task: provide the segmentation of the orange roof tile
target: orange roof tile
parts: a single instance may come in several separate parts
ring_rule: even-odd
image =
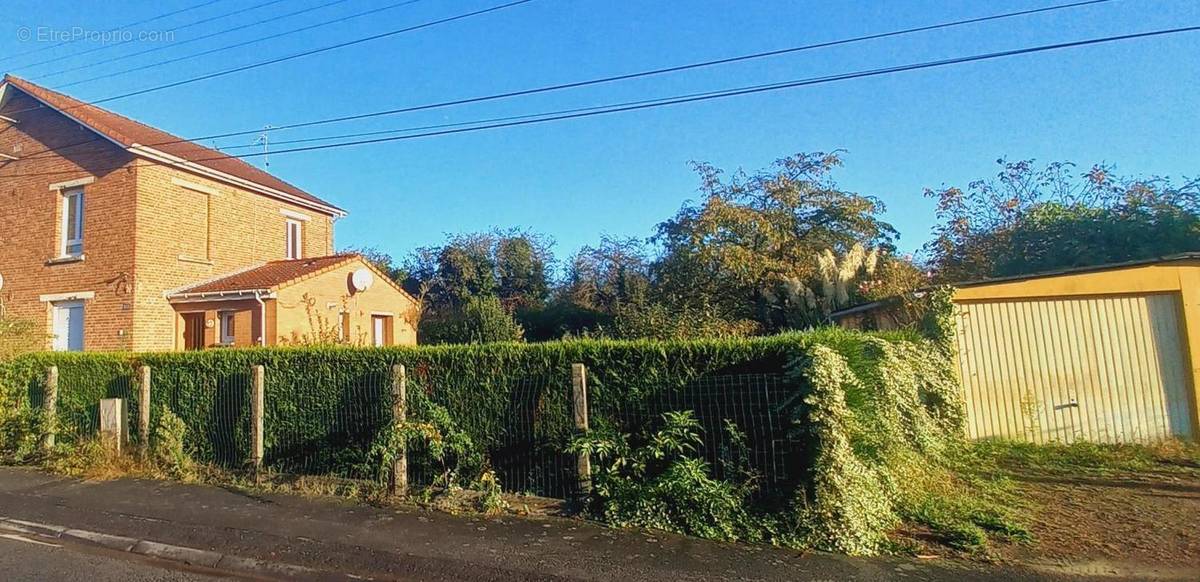
[[[225,174],[311,202],[344,214],[341,209],[310,194],[242,160],[173,135],[99,107],[94,106],[11,75],[5,75],[4,81],[41,102],[72,117],[86,125],[94,131],[125,147],[138,145],[151,148]]]
[[[171,296],[179,296],[195,294],[209,294],[273,290],[301,277],[338,265],[347,261],[359,258],[358,254],[338,254],[328,256],[288,260],[271,261],[255,267],[174,291]]]

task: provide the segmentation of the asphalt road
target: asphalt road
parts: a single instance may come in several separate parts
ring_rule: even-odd
[[[889,582],[893,580],[944,582],[971,580],[1002,582],[1146,580],[1146,576],[1121,576],[1090,570],[1069,573],[1011,565],[968,563],[946,559],[920,560],[895,556],[860,558],[779,548],[710,542],[661,532],[609,529],[579,519],[457,516],[400,505],[378,507],[334,499],[234,490],[208,486],[144,480],[79,481],[27,469],[0,467],[0,516],[9,531],[24,532],[34,540],[72,546],[53,547],[29,543],[30,539],[0,538],[0,580],[200,580],[227,572],[248,573],[259,578],[346,579],[350,577],[429,582],[526,582],[592,580],[599,582],[715,581],[720,580]],[[160,560],[174,553],[179,563],[198,564],[215,569],[176,569]],[[1195,575],[1174,579],[1197,580]],[[114,549],[104,554],[98,546]]]
[[[219,580],[223,578],[178,569],[174,565],[138,558],[128,553],[116,553],[101,549],[51,542],[5,532],[0,534],[0,578],[10,582],[61,580],[86,580],[90,582],[155,582],[162,581],[183,582]]]

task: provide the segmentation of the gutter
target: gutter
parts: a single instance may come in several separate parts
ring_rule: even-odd
[[[229,301],[249,299],[254,299],[259,301],[263,298],[272,299],[276,297],[274,292],[268,289],[251,289],[249,290],[223,291],[180,293],[172,294],[166,297],[170,303],[181,303],[211,301]]]

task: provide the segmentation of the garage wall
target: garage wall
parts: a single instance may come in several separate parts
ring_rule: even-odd
[[[972,438],[1000,437],[1041,443],[1054,441],[1143,442],[1175,436],[1189,438],[1192,433],[1190,384],[1179,293],[1145,293],[1119,296],[1024,299],[961,302],[958,306],[958,359],[968,411],[968,435]]]

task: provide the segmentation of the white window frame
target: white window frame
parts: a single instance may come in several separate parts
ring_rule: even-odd
[[[235,343],[236,321],[236,311],[222,311],[218,313],[218,319],[220,327],[220,334],[221,344],[226,345],[232,345]]]
[[[288,259],[299,259],[303,258],[303,223],[297,220],[287,219],[285,222],[285,257]]]
[[[84,236],[83,231],[85,211],[86,206],[84,192],[82,187],[61,190],[62,202],[60,222],[61,226],[61,236],[60,257],[78,257],[83,255]],[[70,211],[71,199],[78,197],[78,207],[74,224],[77,238],[71,239],[69,235],[71,225],[70,220]],[[71,251],[71,247],[78,247],[75,251]]]

